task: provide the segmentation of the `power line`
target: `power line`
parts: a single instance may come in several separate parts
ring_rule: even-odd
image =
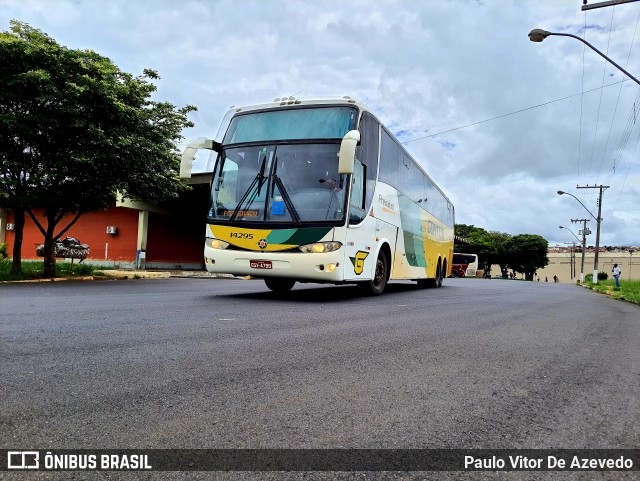
[[[625,175],[619,195],[615,205],[611,213],[611,217],[613,217],[613,215],[616,211],[626,184],[627,179],[631,168],[631,162],[629,162],[628,165],[627,171]],[[638,145],[640,141],[640,131],[635,145],[632,156],[633,154],[634,156],[637,149]]]
[[[600,87],[585,91],[575,94],[529,107],[487,119],[475,122],[450,129],[427,135],[403,142],[401,143],[404,145],[421,140],[437,136],[446,133],[470,127],[506,117],[520,113],[537,108],[545,106],[579,96],[588,93],[596,91],[628,81],[625,77],[623,80]]]
[[[611,124],[603,152],[600,164],[598,171],[597,178],[599,177],[601,172],[610,138],[612,132],[615,119],[621,95],[622,89],[622,84],[620,87],[613,114]],[[637,34],[638,25],[640,22],[640,12],[639,14],[636,23],[631,43],[629,50],[627,59],[625,64],[625,68],[627,68],[629,63],[632,48],[635,42],[636,32]]]
[[[580,177],[582,136],[582,123],[583,119],[584,97],[584,88],[585,68],[586,41],[587,24],[586,20],[587,18],[587,13],[585,10],[584,14],[584,18],[583,39],[585,42],[583,42],[582,67],[581,92],[580,109],[579,136],[578,143],[578,169],[577,176],[576,185],[580,185]]]
[[[603,94],[603,90],[601,90],[600,93],[598,108],[596,116],[596,123],[594,131],[594,136],[593,141],[592,150],[587,177],[591,174],[591,170],[593,162],[595,151],[597,136],[600,114],[601,107]],[[611,11],[611,15],[610,26],[607,45],[606,53],[608,57],[610,45],[612,27],[615,9],[615,5]],[[605,59],[603,70],[602,82],[603,88],[605,82],[607,66],[607,62]]]
[[[607,183],[615,175],[616,171],[634,127],[636,123],[636,119],[640,108],[640,90],[639,90],[631,112],[617,148],[616,147],[614,158],[607,179]]]

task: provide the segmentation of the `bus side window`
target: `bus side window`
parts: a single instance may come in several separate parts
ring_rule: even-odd
[[[354,166],[353,183],[351,193],[351,204],[349,218],[349,224],[358,224],[365,218],[365,181],[364,183],[366,167],[357,158]]]
[[[361,135],[361,141],[357,148],[356,154],[356,158],[362,162],[365,168],[365,200],[364,207],[366,211],[370,206],[373,198],[375,187],[378,168],[379,145],[380,125],[374,117],[365,112],[362,117],[359,128]]]

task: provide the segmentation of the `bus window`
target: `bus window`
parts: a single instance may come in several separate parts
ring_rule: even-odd
[[[402,156],[402,152],[399,147],[386,131],[383,130],[381,140],[380,171],[380,180],[397,188],[400,169],[400,159]]]
[[[380,128],[379,124],[375,118],[369,114],[365,112],[362,116],[360,123],[359,130],[361,134],[361,141],[357,148],[356,154],[356,158],[361,161],[365,169],[365,197],[364,210],[368,211],[373,198],[375,188],[378,166],[378,162],[380,135]]]

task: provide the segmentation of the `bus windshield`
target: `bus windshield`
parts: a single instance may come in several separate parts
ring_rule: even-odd
[[[213,179],[209,219],[233,223],[250,222],[271,222],[300,224],[306,222],[335,222],[344,220],[345,204],[345,184],[346,176],[338,174],[339,143],[254,145],[224,149],[218,161],[218,165]]]
[[[303,108],[257,112],[237,115],[232,119],[223,141],[223,145],[250,142],[285,140],[330,139],[342,139],[347,132],[354,128],[357,110],[350,107],[322,107],[320,108]]]

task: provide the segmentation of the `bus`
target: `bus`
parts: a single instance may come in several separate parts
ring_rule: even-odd
[[[453,277],[475,277],[478,269],[478,257],[476,254],[454,253],[453,255],[451,275]]]
[[[271,103],[231,109],[226,114],[216,139],[199,139],[189,144],[182,155],[181,177],[189,178],[196,151],[203,149],[213,150],[215,157],[207,219],[204,259],[207,271],[262,279],[270,290],[285,294],[297,282],[308,283],[357,284],[366,295],[381,295],[389,280],[412,280],[425,287],[440,287],[451,271],[454,235],[454,207],[448,198],[392,134],[363,103],[348,97],[339,98],[277,99]]]

